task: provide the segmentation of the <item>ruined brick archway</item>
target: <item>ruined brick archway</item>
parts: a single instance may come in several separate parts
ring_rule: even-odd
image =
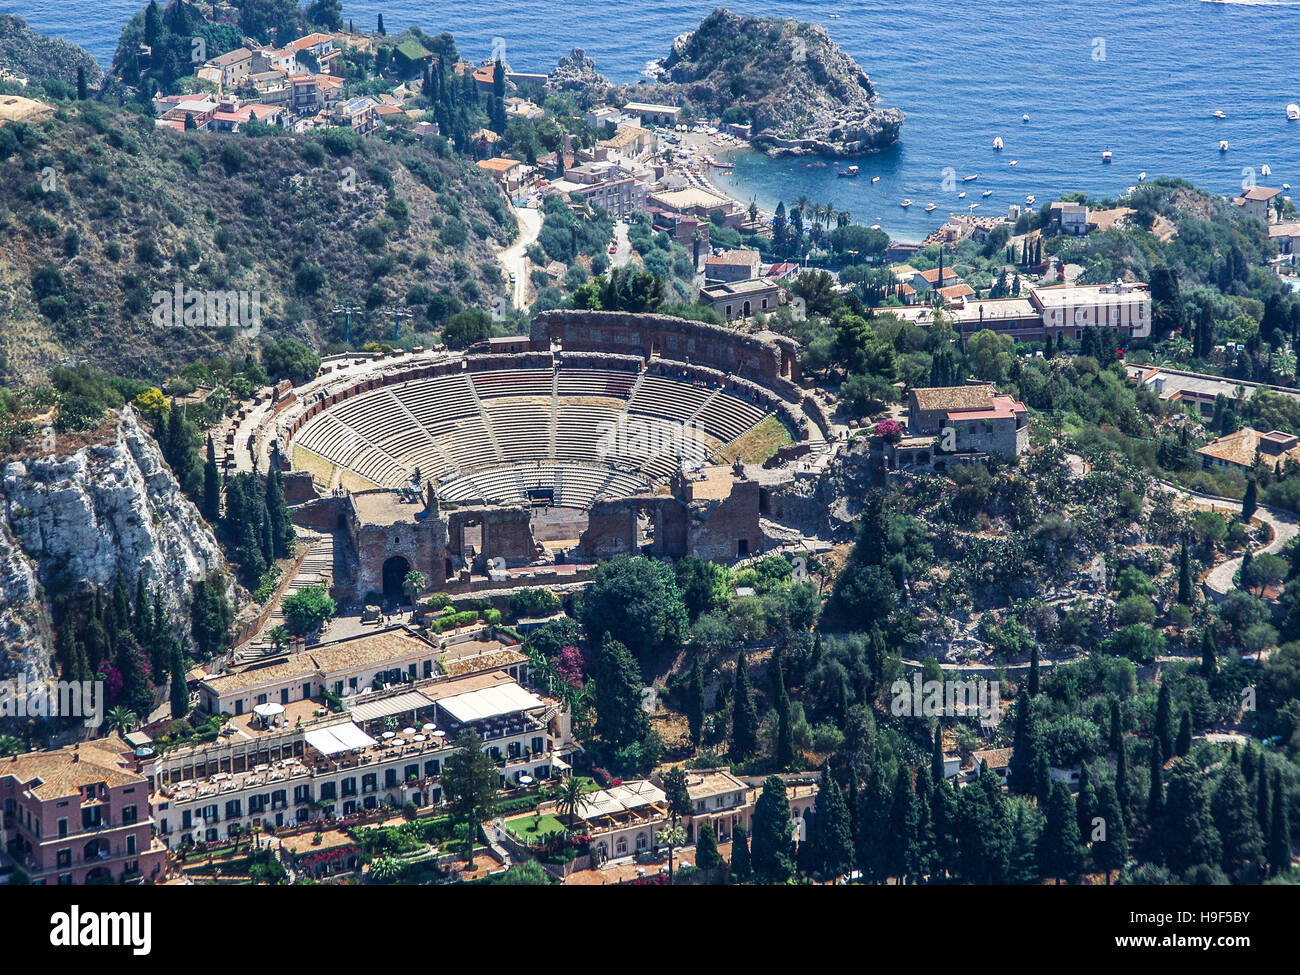
[[[404,599],[403,583],[406,575],[411,569],[411,564],[408,559],[403,556],[394,556],[385,560],[382,569],[382,590],[385,598],[396,600]]]

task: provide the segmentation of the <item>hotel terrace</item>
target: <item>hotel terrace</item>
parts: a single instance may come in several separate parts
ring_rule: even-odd
[[[153,785],[158,834],[168,846],[223,839],[262,825],[286,826],[317,819],[356,815],[382,806],[432,806],[443,801],[439,777],[456,738],[467,730],[475,734],[499,768],[503,787],[510,787],[526,775],[537,781],[567,767],[579,747],[573,743],[568,715],[557,702],[526,689],[529,673],[525,656],[494,641],[466,640],[440,649],[399,630],[322,645],[262,667],[202,681],[206,701],[238,699],[239,712],[229,718],[216,742],[171,750],[155,758],[146,770]]]

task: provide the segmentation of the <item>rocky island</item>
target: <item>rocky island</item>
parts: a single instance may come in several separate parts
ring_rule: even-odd
[[[833,42],[824,27],[782,18],[741,16],[720,8],[704,19],[695,31],[676,38],[671,54],[657,64],[656,99],[693,106],[724,118],[752,123],[752,144],[772,155],[819,155],[850,156],[885,148],[897,142],[904,113],[898,109],[878,107],[879,95],[865,71]],[[637,90],[638,97],[646,98],[644,86]]]

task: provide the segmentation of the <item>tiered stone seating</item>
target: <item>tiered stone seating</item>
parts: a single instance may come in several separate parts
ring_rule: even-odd
[[[549,397],[552,393],[552,371],[548,369],[522,369],[518,370],[486,371],[471,373],[474,388],[480,398],[535,396]]]
[[[359,394],[318,415],[297,434],[296,443],[383,486],[395,486],[408,480],[418,466],[423,477],[438,479],[447,502],[524,501],[527,489],[539,485],[555,488],[557,504],[585,507],[598,497],[625,496],[668,478],[680,468],[683,457],[693,467],[750,429],[768,412],[732,395],[670,376],[601,369],[560,368],[560,372],[531,368],[454,374],[416,380]],[[639,468],[640,475],[612,469],[614,464]],[[632,426],[616,439],[611,434],[621,422]],[[677,434],[672,424],[691,424]]]

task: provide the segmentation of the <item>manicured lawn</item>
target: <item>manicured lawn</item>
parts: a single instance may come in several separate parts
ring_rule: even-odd
[[[534,840],[553,832],[562,832],[565,827],[559,818],[552,814],[548,813],[540,815],[531,815],[520,817],[506,821],[506,825],[514,834],[522,839]]]

